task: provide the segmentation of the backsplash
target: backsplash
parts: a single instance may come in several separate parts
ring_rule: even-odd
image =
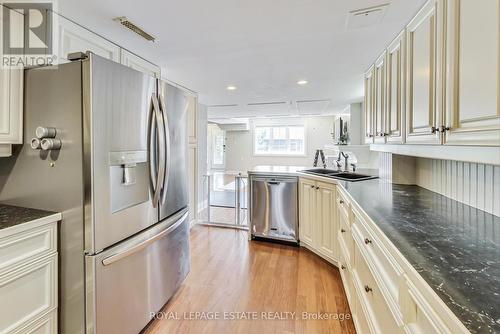
[[[416,184],[420,186],[471,206],[495,215],[500,217],[500,166],[445,160],[418,158],[416,160],[417,167],[416,170]]]
[[[479,209],[500,217],[500,166],[455,161],[402,156],[389,153],[379,153],[379,177],[398,184],[414,184]]]

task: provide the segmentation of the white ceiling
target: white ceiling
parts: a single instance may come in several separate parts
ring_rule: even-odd
[[[363,72],[369,65],[418,10],[425,0],[392,0],[380,22],[363,28],[348,28],[347,18],[350,11],[385,3],[390,0],[141,0],[58,0],[58,11],[65,16],[165,68],[167,78],[197,91],[201,102],[208,105],[238,105],[232,108],[236,112],[245,109],[248,103],[287,102],[291,109],[297,107],[296,101],[327,100],[328,110],[343,110],[348,103],[360,101],[363,95]],[[112,19],[119,16],[125,16],[158,38],[156,43],[147,42],[124,28]],[[300,86],[295,83],[302,79],[308,80],[308,85]],[[236,85],[237,91],[226,90],[227,85]],[[318,107],[324,112],[325,103],[317,103]]]

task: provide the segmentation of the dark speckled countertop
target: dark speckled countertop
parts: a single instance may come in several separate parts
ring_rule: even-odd
[[[377,179],[361,182],[339,182],[365,212],[377,225],[434,290],[472,333],[500,333],[500,218],[417,186],[397,185]]]
[[[42,218],[50,216],[56,214],[53,212],[40,210],[21,207],[2,204],[0,204],[0,230],[18,225]]]

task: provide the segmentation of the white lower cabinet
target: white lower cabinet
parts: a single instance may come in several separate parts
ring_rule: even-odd
[[[341,185],[333,181],[329,183],[301,177],[299,183],[299,208],[300,212],[299,235],[301,244],[332,263],[338,265],[344,288],[357,333],[366,334],[375,334],[386,333],[390,334],[409,333],[413,334],[470,333],[467,329],[426,282],[348,194]]]
[[[57,333],[58,279],[57,228],[57,221],[36,222],[34,228],[28,223],[0,230],[0,333],[36,333],[53,334]]]
[[[335,203],[336,199],[336,185],[329,183],[319,182],[302,178],[299,182],[299,210],[300,214],[299,231],[300,242],[312,251],[329,261],[336,263],[337,259],[337,231]]]

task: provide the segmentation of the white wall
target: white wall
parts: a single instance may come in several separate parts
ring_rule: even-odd
[[[334,120],[333,116],[318,117],[314,117],[298,118],[294,117],[288,118],[278,118],[254,119],[250,120],[250,131],[228,131],[226,134],[226,170],[231,171],[246,171],[257,165],[283,165],[306,166],[312,166],[314,160],[314,156],[317,149],[323,149],[324,144],[332,144],[333,142],[331,135]],[[306,137],[306,155],[298,157],[276,156],[254,156],[253,151],[253,130],[256,125],[297,125],[300,124],[305,125]]]

